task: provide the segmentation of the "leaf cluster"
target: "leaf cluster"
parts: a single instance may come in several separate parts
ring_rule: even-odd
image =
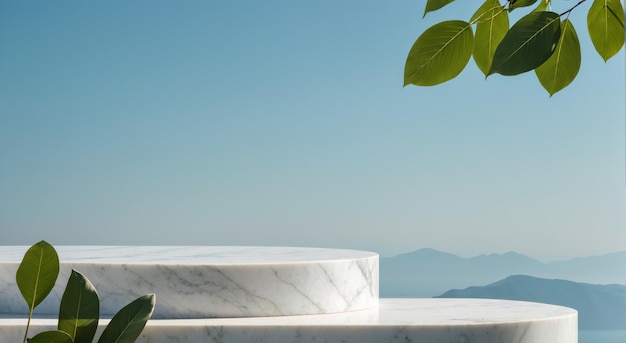
[[[34,343],[91,343],[95,335],[99,319],[99,299],[95,288],[89,280],[79,272],[72,270],[60,304],[57,330],[41,332],[31,338],[27,338],[30,324],[35,307],[41,303],[52,290],[56,282],[60,268],[58,255],[53,247],[45,241],[40,241],[28,249],[16,272],[16,281],[22,296],[29,308],[29,314],[23,342]],[[148,294],[134,300],[116,313],[100,336],[98,343],[133,343],[139,336],[152,314],[155,304],[155,294]]]
[[[405,64],[404,85],[430,86],[439,84],[455,78],[465,68],[471,57],[486,77],[495,73],[508,76],[516,75],[533,70],[541,84],[551,96],[566,87],[575,79],[581,65],[581,55],[579,39],[573,24],[568,18],[569,13],[587,0],[581,0],[569,9],[559,14],[548,10],[552,0],[508,0],[503,4],[498,0],[485,0],[468,22],[461,20],[449,20],[438,23],[425,30],[417,39],[410,50]],[[587,15],[587,25],[589,36],[598,54],[606,61],[615,55],[624,46],[624,10],[620,0],[589,0],[592,2]],[[516,9],[535,5],[539,1],[538,5],[511,26],[509,26],[509,13]],[[428,13],[444,7],[455,0],[427,0],[424,16]]]

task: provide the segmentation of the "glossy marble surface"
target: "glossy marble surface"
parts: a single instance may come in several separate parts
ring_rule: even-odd
[[[437,343],[577,343],[577,314],[575,310],[558,306],[526,302],[482,299],[380,299],[380,305],[373,309],[344,313],[317,315],[275,317],[161,320],[151,320],[146,327],[138,343],[202,343],[214,342],[229,343],[291,343],[295,342],[306,343],[384,343],[388,342]],[[0,342],[13,342],[22,339],[26,319],[0,318]],[[33,333],[54,328],[57,323],[52,319],[37,319],[31,324]],[[107,322],[101,322],[100,333]]]
[[[153,318],[198,318],[275,316],[332,313],[368,309],[378,304],[378,254],[370,252],[334,249],[273,247],[203,247],[197,246],[175,247],[57,246],[57,250],[62,266],[55,290],[36,310],[38,314],[57,314],[61,296],[71,270],[75,269],[87,276],[97,289],[101,302],[101,314],[110,316],[135,298],[148,293],[156,293],[158,298]],[[22,258],[28,247],[0,246],[0,313],[28,313],[15,282],[15,273]]]

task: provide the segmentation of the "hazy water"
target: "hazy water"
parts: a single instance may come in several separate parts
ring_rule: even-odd
[[[626,343],[626,330],[579,330],[579,343]]]

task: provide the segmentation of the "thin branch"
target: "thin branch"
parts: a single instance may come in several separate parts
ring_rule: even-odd
[[[577,7],[586,1],[588,0],[580,0],[578,3],[571,8],[564,12],[560,14],[558,15],[560,16],[564,16],[562,15],[568,14],[574,10]]]

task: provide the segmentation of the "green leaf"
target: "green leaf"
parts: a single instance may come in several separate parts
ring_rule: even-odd
[[[58,331],[46,331],[38,334],[32,338],[28,339],[28,343],[73,343],[72,339],[66,332]]]
[[[28,305],[31,313],[33,309],[43,301],[53,288],[59,273],[60,266],[58,256],[54,248],[49,244],[42,240],[29,248],[19,266],[16,275],[16,281],[19,289],[24,299]]]
[[[620,50],[624,43],[624,11],[620,0],[594,0],[589,9],[587,20],[589,34],[595,48],[605,62],[613,56]]]
[[[561,37],[553,55],[543,64],[534,70],[542,86],[549,92],[550,96],[569,85],[574,79],[579,71],[581,60],[581,52],[579,40],[573,25],[569,20],[564,20],[561,25]]]
[[[534,11],[537,12],[545,11],[548,9],[548,5],[549,5],[551,1],[549,0],[540,0],[539,4],[538,5],[535,9]]]
[[[485,2],[472,17],[471,22],[477,22],[473,55],[475,62],[481,71],[487,76],[490,69],[493,58],[496,48],[506,34],[509,28],[508,14],[500,4],[499,0],[486,0]]]
[[[495,52],[493,60],[489,74],[498,73],[505,75],[517,75],[534,69],[542,64],[552,55],[560,37],[561,30],[560,25],[559,15],[555,13],[542,11],[544,12],[533,12],[521,18],[518,22],[513,25],[497,48]]]
[[[509,12],[510,12],[517,8],[530,6],[537,2],[537,0],[511,0],[510,3],[509,8]]]
[[[112,319],[103,332],[98,342],[101,343],[133,343],[141,333],[147,322],[151,316],[155,305],[155,294],[147,294],[135,300],[120,310]]]
[[[465,68],[472,54],[474,42],[473,32],[470,24],[463,21],[454,20],[439,23],[429,28],[420,35],[410,50],[405,66],[404,79],[404,86],[411,84],[422,86],[431,86],[447,81],[455,77]]]
[[[95,334],[97,328],[99,317],[99,299],[95,289],[91,282],[82,274],[72,269],[65,291],[61,300],[59,314],[58,329],[67,333],[73,338],[74,343],[91,343]]]
[[[429,12],[431,12],[439,9],[454,1],[455,0],[427,0],[426,6],[425,9],[424,16]]]

